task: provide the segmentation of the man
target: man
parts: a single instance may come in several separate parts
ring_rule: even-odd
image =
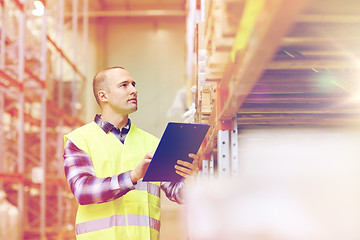
[[[133,240],[158,239],[160,227],[160,189],[164,190],[167,197],[171,200],[179,203],[183,203],[184,182],[170,183],[146,182],[141,181],[148,167],[159,140],[150,134],[134,126],[127,116],[137,110],[137,93],[134,81],[127,70],[121,67],[113,67],[101,71],[94,77],[93,84],[94,95],[101,109],[101,115],[96,115],[95,120],[73,131],[65,136],[64,163],[66,177],[71,190],[80,205],[77,212],[75,231],[77,239],[92,239],[96,240],[103,239],[129,239]],[[191,163],[179,160],[175,168],[177,173],[187,181],[198,173],[198,156],[194,154],[188,155],[195,160]]]

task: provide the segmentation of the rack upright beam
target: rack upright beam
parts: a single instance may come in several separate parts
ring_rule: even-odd
[[[57,104],[58,109],[61,109],[61,117],[58,118],[58,123],[57,144],[58,146],[62,146],[63,142],[63,129],[64,125],[63,114],[63,106],[64,108],[63,99],[63,61],[61,61],[61,55],[59,55],[59,59],[60,59],[58,67],[59,72],[58,89],[58,106]],[[62,50],[63,46],[64,24],[64,0],[58,0],[59,18],[59,24],[57,25],[58,31],[58,38],[59,46]],[[58,188],[57,192],[58,210],[59,210],[57,218],[58,220],[58,230],[61,234],[63,230],[62,228],[64,219],[62,215],[63,207],[63,192],[62,188]],[[59,148],[57,151],[58,166],[63,166],[63,151]],[[59,178],[63,177],[63,169],[59,168],[57,173]]]
[[[78,53],[77,48],[77,44],[78,38],[77,40],[78,28],[78,0],[73,0],[72,3],[72,9],[73,13],[72,20],[73,42],[73,62],[76,66],[77,62],[77,57]],[[77,97],[78,91],[78,84],[77,75],[75,71],[73,71],[72,88],[72,116],[76,116],[77,114],[78,100],[78,95]]]
[[[24,141],[24,80],[25,58],[25,22],[25,17],[24,6],[20,3],[17,5],[20,6],[19,16],[18,35],[18,55],[17,78],[20,86],[19,90],[18,103],[18,131],[17,154],[17,172],[23,174],[25,169],[24,165],[25,161],[24,152],[25,154]],[[19,210],[20,224],[19,228],[20,237],[22,238],[24,234],[25,219],[24,208],[24,187],[23,183],[19,183],[18,193],[17,206]]]
[[[5,47],[6,41],[5,43],[6,37],[6,29],[5,24],[6,26],[5,15],[6,11],[5,10],[5,4],[3,0],[0,1],[1,11],[1,28],[0,45],[0,69],[4,69],[5,63]]]
[[[47,55],[47,19],[47,8],[44,0],[44,12],[42,18],[41,43],[41,48],[40,65],[41,63],[40,79],[43,84],[40,85],[42,86],[41,93],[41,116],[40,139],[40,164],[43,178],[41,182],[40,201],[40,236],[42,240],[46,240],[46,231],[45,233],[46,225],[46,205],[47,207],[46,198],[46,177],[47,173],[46,162],[46,151],[47,143],[46,132],[47,126],[46,122],[47,118],[47,97],[46,84],[47,62],[46,63]]]

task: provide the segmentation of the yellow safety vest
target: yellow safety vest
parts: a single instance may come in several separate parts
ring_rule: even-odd
[[[136,185],[134,190],[130,191],[123,196],[115,200],[103,203],[86,205],[79,205],[76,218],[75,234],[78,240],[89,239],[98,240],[129,239],[134,240],[159,239],[160,221],[160,182],[152,183],[139,181]],[[94,121],[77,129],[65,136],[65,141],[68,139],[91,157],[97,177],[104,178],[134,169],[142,160],[146,154],[155,150],[159,141],[156,137],[139,129],[132,125],[123,145],[110,131],[107,135]]]

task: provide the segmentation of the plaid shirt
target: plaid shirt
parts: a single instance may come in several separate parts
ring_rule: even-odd
[[[106,202],[114,200],[122,196],[131,190],[135,189],[135,185],[132,183],[129,171],[105,178],[100,178],[96,176],[92,162],[92,161],[89,155],[75,146],[70,140],[67,140],[64,150],[64,166],[66,178],[71,190],[78,202],[82,205]],[[126,136],[130,129],[131,121],[129,120],[126,126],[121,130],[112,124],[102,119],[100,115],[96,115],[94,120],[107,134],[110,130],[123,144]],[[164,182],[160,185],[169,199],[178,203],[183,203],[183,194],[184,182],[179,182],[175,183]]]

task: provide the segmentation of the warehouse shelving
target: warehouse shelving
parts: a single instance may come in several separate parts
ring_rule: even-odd
[[[360,122],[360,110],[357,98],[360,91],[357,79],[359,75],[359,64],[356,60],[359,56],[360,50],[357,44],[360,39],[359,2],[348,0],[339,6],[338,1],[294,1],[278,0],[274,1],[260,0],[255,1],[243,0],[229,0],[225,1],[211,0],[205,2],[206,13],[204,21],[197,24],[197,29],[203,28],[205,38],[198,37],[197,41],[204,41],[197,46],[203,45],[207,55],[204,81],[199,81],[199,96],[196,101],[197,108],[196,121],[204,123],[210,123],[211,127],[202,145],[203,170],[207,174],[215,172],[221,176],[237,175],[237,138],[242,129],[278,126],[313,126],[317,127],[358,126]],[[201,110],[204,106],[201,96],[208,94],[209,90],[202,91],[202,85],[208,86],[212,86],[211,95],[206,106],[211,112]]]
[[[73,98],[71,107],[64,102],[65,86],[70,78],[75,89],[86,80],[86,76],[82,73],[74,60],[70,59],[66,53],[68,49],[63,48],[62,36],[64,32],[64,1],[41,1],[45,7],[43,17],[35,17],[31,15],[33,1],[9,1],[0,1],[2,21],[0,29],[1,33],[0,72],[0,108],[1,130],[2,136],[6,136],[1,143],[0,175],[1,189],[7,193],[7,200],[18,208],[20,215],[19,224],[21,229],[16,229],[24,239],[74,239],[73,223],[76,205],[64,178],[62,159],[62,152],[63,133],[69,128],[73,128],[82,124],[82,120],[77,117],[76,98]],[[55,13],[59,14],[60,22],[57,26],[48,25],[48,17],[57,17],[47,15],[51,8],[59,9]],[[67,76],[64,72],[64,67],[70,67],[73,76]],[[48,57],[50,56],[57,59],[58,66]],[[26,24],[32,20],[32,29]],[[75,48],[73,54],[78,55],[79,51]],[[55,34],[57,41],[50,37]],[[85,26],[83,31],[87,34],[87,30]],[[79,11],[74,7],[73,12]],[[38,30],[41,34],[33,33]],[[76,91],[71,94],[76,96]],[[86,5],[88,1],[82,1]],[[14,21],[9,23],[10,19]],[[54,27],[59,29],[50,29]]]

